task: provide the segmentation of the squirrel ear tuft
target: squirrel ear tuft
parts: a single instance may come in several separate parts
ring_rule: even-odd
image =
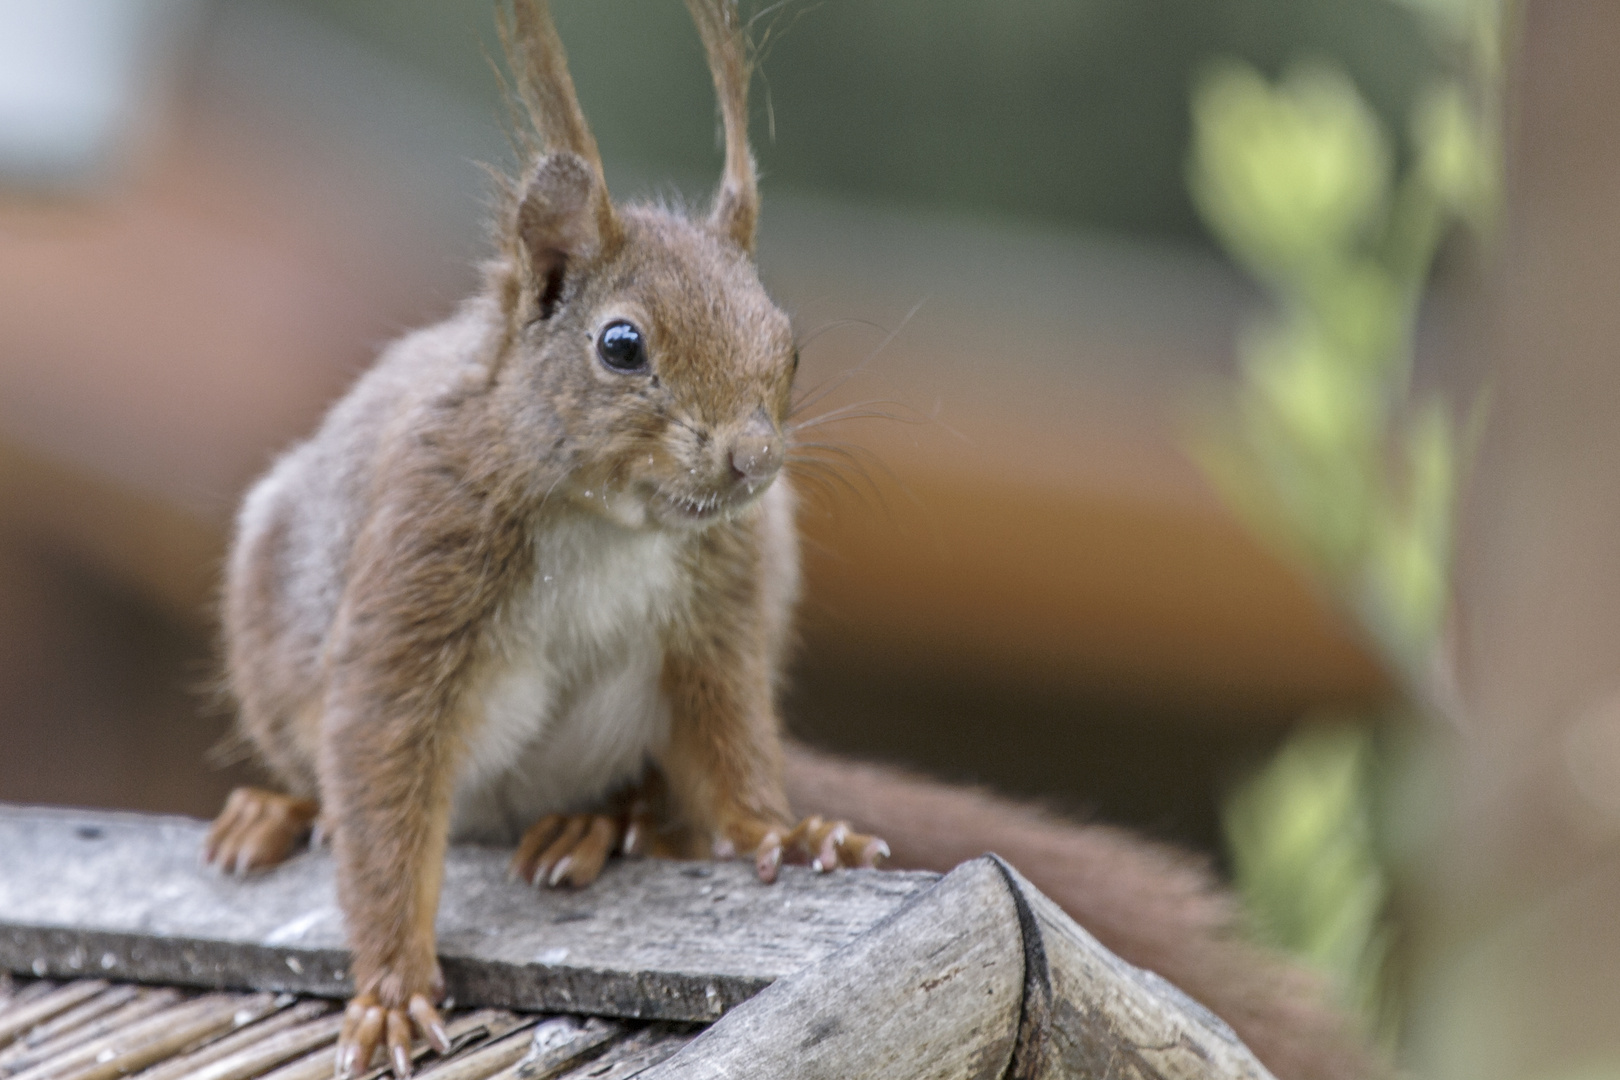
[[[542,158],[527,183],[517,210],[516,232],[537,292],[541,318],[549,317],[560,297],[567,263],[593,253],[602,241],[597,200],[605,200],[596,171],[578,154],[558,151]]]
[[[737,0],[686,0],[702,39],[719,103],[723,127],[725,151],[724,172],[710,218],[710,226],[750,255],[754,252],[759,201],[755,166],[748,142],[748,92],[752,70],[745,22],[738,11]]]

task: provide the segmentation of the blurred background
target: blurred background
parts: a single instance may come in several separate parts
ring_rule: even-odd
[[[769,17],[755,133],[769,207],[761,243],[762,272],[805,339],[803,387],[844,379],[823,408],[867,402],[893,416],[827,425],[816,436],[860,447],[847,487],[807,492],[808,602],[790,723],[809,740],[1061,802],[1214,849],[1216,792],[1238,766],[1261,757],[1307,707],[1382,694],[1380,670],[1305,580],[1245,534],[1184,452],[1187,402],[1231,376],[1233,335],[1260,293],[1214,249],[1185,193],[1190,91],[1201,64],[1230,53],[1276,67],[1302,50],[1344,57],[1397,115],[1435,61],[1410,12],[1388,3],[1046,3],[789,4]],[[239,494],[396,333],[441,318],[474,281],[489,185],[477,162],[509,163],[504,110],[489,61],[500,52],[486,4],[131,0],[38,5],[11,0],[4,69],[19,86],[0,143],[7,182],[0,216],[0,432],[6,460],[3,710],[17,734],[0,770],[4,798],[111,802],[208,814],[232,777],[198,772],[221,719],[202,712],[219,545]],[[618,196],[706,198],[718,174],[712,89],[683,7],[665,0],[559,3],[556,16]]]
[[[806,486],[803,642],[785,712],[809,743],[993,788],[1196,847],[1236,875],[1262,934],[1323,964],[1374,1030],[1436,1076],[1611,1075],[1620,935],[1609,925],[1620,823],[1620,605],[1616,605],[1620,377],[1608,356],[1619,255],[1619,11],[1600,1],[1528,5],[1520,19],[1490,0],[801,0],[761,15],[753,135],[764,178],[761,271],[804,341],[801,385],[847,417],[814,429],[849,454],[844,483]],[[399,332],[441,318],[474,282],[490,185],[478,163],[510,164],[488,5],[400,0],[0,0],[0,799],[209,814],[252,769],[209,756],[231,721],[215,694],[212,593],[239,494]],[[704,199],[719,171],[712,92],[687,15],[673,0],[555,0],[557,20],[617,196]]]

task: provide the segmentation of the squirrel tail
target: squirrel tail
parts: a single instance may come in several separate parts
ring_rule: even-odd
[[[891,867],[944,871],[991,850],[1002,856],[1105,946],[1128,961],[1162,975],[1225,1020],[1279,1080],[1362,1080],[1390,1075],[1378,1056],[1330,1002],[1322,979],[1241,938],[1237,906],[1198,857],[1112,827],[1068,821],[1040,809],[979,790],[925,779],[886,767],[840,759],[791,743],[786,750],[789,802],[882,836],[892,849]]]

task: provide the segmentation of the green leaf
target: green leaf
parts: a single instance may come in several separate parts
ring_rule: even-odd
[[[1422,99],[1413,114],[1411,137],[1417,156],[1418,175],[1451,212],[1481,231],[1489,231],[1499,197],[1498,182],[1500,151],[1495,138],[1487,135],[1478,115],[1471,109],[1459,84],[1446,84],[1432,88]]]
[[[1193,101],[1194,136],[1190,168],[1190,188],[1203,214],[1228,246],[1262,276],[1277,283],[1336,258],[1352,247],[1381,215],[1390,182],[1390,155],[1379,125],[1346,76],[1334,69],[1316,65],[1296,68],[1275,88],[1248,65],[1227,62],[1209,70],[1196,89]]]
[[[1298,730],[1265,767],[1226,800],[1223,817],[1236,883],[1258,934],[1270,943],[1297,954],[1331,977],[1345,998],[1371,1025],[1379,1015],[1379,999],[1390,936],[1383,922],[1389,889],[1375,844],[1372,813],[1371,741],[1363,728],[1342,722],[1319,720]]]

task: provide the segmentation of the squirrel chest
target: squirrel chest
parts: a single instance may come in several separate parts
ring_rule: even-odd
[[[497,630],[490,661],[475,690],[477,712],[452,810],[452,834],[462,839],[508,844],[542,814],[576,809],[637,776],[667,737],[669,712],[660,688],[663,659],[662,631],[678,613],[686,593],[682,568],[684,536],[659,530],[632,530],[586,515],[572,514],[542,523],[535,536],[533,577],[513,596]]]

